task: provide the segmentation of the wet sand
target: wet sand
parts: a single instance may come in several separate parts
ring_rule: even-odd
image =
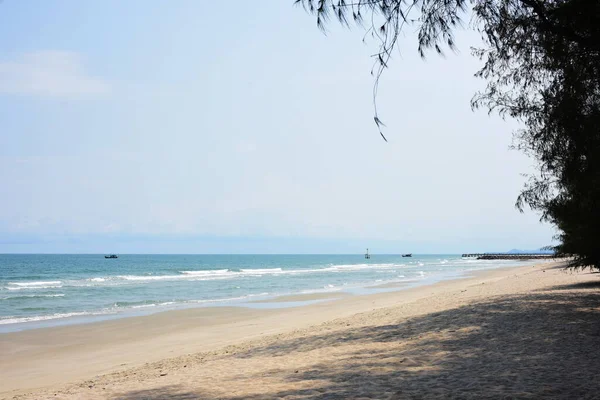
[[[340,291],[336,292],[312,293],[293,295],[280,296],[270,299],[259,300],[248,302],[251,303],[255,303],[259,304],[264,303],[279,303],[296,302],[300,302],[320,300],[339,299],[351,296],[350,294],[343,292]]]
[[[415,398],[595,398],[600,388],[594,373],[600,367],[597,346],[600,335],[600,278],[598,274],[572,273],[545,265],[478,272],[475,277],[395,292],[364,296],[353,296],[298,308],[270,310],[220,308],[174,311],[142,317],[0,335],[0,369],[2,396],[6,398],[113,399],[176,399],[353,398],[394,399]]]
[[[366,287],[368,289],[384,289],[405,288],[415,282],[413,281],[406,281],[404,282],[393,282],[385,283],[377,285],[374,285]]]

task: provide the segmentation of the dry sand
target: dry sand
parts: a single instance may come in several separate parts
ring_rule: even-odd
[[[595,376],[600,366],[600,280],[598,274],[572,273],[546,265],[489,271],[472,278],[390,293],[367,296],[353,296],[298,308],[273,310],[221,309],[197,309],[84,325],[47,329],[0,335],[0,391],[5,398],[51,399],[327,399],[532,398],[591,399],[600,398],[600,384]]]

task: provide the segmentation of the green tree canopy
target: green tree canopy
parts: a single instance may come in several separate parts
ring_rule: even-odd
[[[600,1],[593,0],[320,0],[295,0],[316,17],[318,27],[322,29],[334,18],[344,25],[356,24],[363,27],[379,41],[375,71],[375,96],[379,77],[388,65],[392,53],[398,46],[398,38],[406,28],[417,29],[418,50],[422,57],[430,49],[442,54],[444,48],[454,49],[454,32],[463,26],[463,18],[472,16],[470,28],[479,31],[484,43],[472,52],[483,63],[476,75],[487,81],[487,89],[474,95],[472,106],[519,120],[524,128],[515,133],[515,146],[537,160],[538,172],[530,177],[516,203],[521,211],[526,205],[541,213],[542,219],[553,223],[559,230],[559,245],[554,248],[558,256],[572,256],[570,266],[600,268],[600,62]],[[375,108],[375,121],[380,132],[382,124]]]

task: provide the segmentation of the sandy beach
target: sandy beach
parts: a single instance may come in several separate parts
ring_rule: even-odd
[[[298,399],[509,398],[598,398],[600,386],[594,376],[600,364],[597,351],[600,340],[600,281],[597,274],[565,271],[556,264],[542,264],[535,266],[501,269],[477,273],[474,277],[394,292],[363,296],[324,296],[321,302],[301,307],[268,310],[220,307],[172,311],[153,315],[81,325],[41,329],[0,335],[0,397],[20,399],[266,399],[275,398]],[[279,301],[311,300],[295,297]]]

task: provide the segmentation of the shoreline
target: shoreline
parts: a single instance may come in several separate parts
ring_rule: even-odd
[[[61,315],[42,315],[26,321],[0,324],[0,336],[10,333],[25,332],[31,330],[73,326],[125,319],[144,317],[165,312],[188,310],[199,308],[221,308],[232,307],[270,309],[303,307],[318,302],[330,301],[339,298],[358,295],[362,296],[404,290],[432,285],[440,282],[466,278],[479,272],[508,268],[517,268],[523,266],[536,264],[535,260],[525,264],[507,266],[503,265],[469,270],[436,272],[415,278],[408,278],[394,279],[381,282],[368,282],[333,288],[324,288],[294,292],[251,294],[237,298],[211,299],[199,301],[169,302],[133,307],[129,309],[119,310],[74,311]]]
[[[214,351],[225,346],[238,345],[247,341],[317,325],[363,313],[394,306],[400,306],[438,294],[459,291],[482,282],[489,283],[507,276],[525,274],[540,267],[529,265],[525,266],[499,268],[472,272],[473,276],[443,281],[428,285],[374,294],[330,299],[301,307],[273,309],[257,309],[237,307],[209,307],[170,311],[139,317],[124,318],[78,325],[44,328],[4,334],[0,335],[0,374],[5,382],[0,393],[4,395],[13,392],[58,385],[109,373],[114,373],[145,364],[201,352]],[[551,268],[552,264],[542,264],[542,268]]]
[[[340,290],[338,291],[323,292],[303,293],[276,296],[271,298],[249,301],[249,305],[258,304],[287,303],[309,302],[313,301],[330,300],[336,300],[353,296],[351,293]]]

